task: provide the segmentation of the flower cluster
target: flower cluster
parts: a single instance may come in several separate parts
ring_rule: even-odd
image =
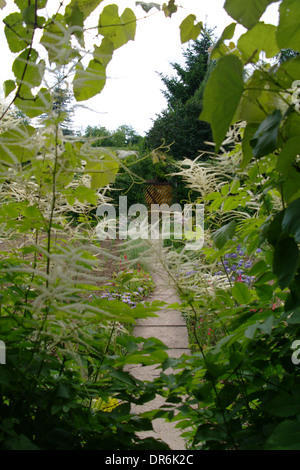
[[[225,254],[224,261],[218,263],[220,270],[215,273],[214,272],[214,276],[224,275],[224,267],[228,277],[231,281],[238,282],[243,282],[250,286],[255,278],[255,276],[251,276],[246,272],[253,266],[253,259],[249,259],[244,251],[240,245],[238,245],[235,252]],[[256,251],[255,256],[257,256],[262,251],[259,247]]]
[[[108,300],[119,300],[129,305],[130,307],[135,308],[138,302],[142,301],[151,293],[154,288],[154,283],[152,277],[138,266],[138,268],[129,270],[123,269],[112,278],[114,279],[103,286],[103,290],[99,296]]]

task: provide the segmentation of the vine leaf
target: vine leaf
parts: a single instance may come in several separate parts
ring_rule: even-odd
[[[295,235],[295,241],[300,243],[300,197],[289,204],[284,213],[282,223],[282,227],[283,231],[291,235]]]
[[[231,55],[226,55],[219,59],[216,65],[212,71],[204,91],[203,104],[203,111],[198,119],[209,122],[211,125],[216,148],[215,150],[217,153],[221,145],[231,124],[239,104],[244,91],[243,74],[243,66],[241,61],[237,56]]]
[[[86,162],[85,170],[90,174],[91,178],[91,189],[98,189],[114,182],[117,173],[119,168],[119,164],[117,159],[115,155],[105,149],[100,149],[94,152],[91,159]]]
[[[119,18],[118,10],[118,6],[114,4],[105,7],[100,15],[98,32],[103,36],[108,39],[113,43],[115,49],[117,49],[125,44],[130,40],[134,40],[135,36],[136,28],[136,18],[134,13],[130,8],[126,8],[121,16]]]
[[[33,157],[34,155],[34,149],[25,144],[27,144],[30,142],[36,130],[31,126],[21,124],[13,128],[8,130],[4,132],[0,135],[0,149],[1,153],[0,160],[1,163],[15,164],[19,162],[23,162]]]
[[[212,239],[215,244],[219,250],[222,249],[225,244],[228,240],[232,239],[236,229],[236,222],[237,221],[233,220],[232,221],[222,227],[214,232],[212,235]]]
[[[79,101],[87,100],[101,92],[105,85],[106,81],[106,67],[97,60],[93,59],[89,62],[88,66],[85,70],[83,66],[80,62],[76,67],[76,73],[73,82],[73,88],[75,99]]]
[[[260,158],[271,153],[276,149],[278,133],[280,124],[282,119],[282,115],[280,110],[275,110],[272,114],[267,117],[260,125],[253,137],[250,143],[253,148],[253,154],[255,158]]]
[[[279,1],[280,0],[226,0],[224,7],[228,14],[235,20],[246,28],[249,29],[253,27],[259,20],[269,4]]]
[[[236,25],[235,21],[234,23],[229,24],[224,30],[221,36],[213,47],[210,54],[210,58],[213,59],[217,59],[221,57],[226,53],[230,51],[229,47],[224,44],[224,41],[232,39],[233,36],[235,31]]]
[[[300,4],[298,0],[284,0],[280,6],[280,15],[279,24],[277,30],[277,38],[278,44],[281,49],[290,48],[295,50],[300,51],[300,24],[299,20],[300,14]]]
[[[175,0],[169,0],[168,4],[164,3],[162,7],[163,10],[166,17],[171,17],[172,15],[172,14],[176,13],[177,9],[177,7],[175,3]]]
[[[11,80],[6,80],[3,85],[3,87],[5,98],[16,88],[16,85],[15,81]]]
[[[252,295],[249,289],[244,282],[235,282],[233,287],[232,290],[232,295],[233,297],[239,304],[244,305],[248,304],[251,301]]]
[[[259,59],[259,55],[261,51],[265,51],[266,57],[270,58],[274,56],[280,52],[276,39],[276,26],[270,24],[266,24],[263,22],[258,22],[252,29],[248,31],[239,38],[238,43],[238,47],[246,63],[256,63]]]
[[[298,246],[293,237],[286,237],[279,240],[275,246],[273,264],[273,273],[277,276],[279,285],[281,289],[283,289],[289,286],[293,280],[298,268],[299,258],[299,253]]]
[[[190,14],[184,19],[180,25],[180,33],[181,43],[184,43],[190,40],[196,40],[200,34],[202,30],[203,26],[202,22],[195,24],[196,16],[192,14]]]
[[[16,53],[26,49],[29,44],[30,44],[32,33],[29,28],[24,28],[23,23],[23,18],[22,13],[16,12],[7,16],[4,20],[5,27],[4,29],[6,38],[9,48],[11,52]]]

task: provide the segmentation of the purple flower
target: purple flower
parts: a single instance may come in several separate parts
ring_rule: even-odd
[[[234,271],[235,271],[237,267],[238,266],[234,264],[231,266],[231,270]]]
[[[258,248],[256,251],[256,253],[261,253],[262,251],[262,249]]]

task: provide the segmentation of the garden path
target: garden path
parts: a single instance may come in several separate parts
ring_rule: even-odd
[[[134,336],[145,338],[155,337],[163,342],[168,347],[167,352],[170,357],[179,357],[183,354],[190,354],[188,338],[188,333],[185,320],[180,311],[167,308],[161,308],[156,312],[158,316],[138,320],[133,332]],[[176,287],[170,278],[166,270],[160,260],[161,258],[159,252],[161,248],[161,244],[155,243],[155,254],[149,267],[151,273],[156,286],[149,300],[152,301],[157,300],[166,302],[169,305],[180,302]],[[180,430],[176,429],[174,422],[168,422],[163,419],[159,418],[152,421],[153,431],[138,433],[141,438],[152,437],[162,440],[173,450],[186,450],[185,441],[180,435]],[[161,370],[155,366],[143,366],[138,364],[128,366],[127,369],[134,377],[140,380],[152,380],[159,375]],[[164,404],[164,400],[162,396],[157,395],[155,399],[145,405],[139,406],[133,405],[132,411],[136,413],[141,413],[158,408]],[[172,369],[168,369],[165,373],[173,373]]]

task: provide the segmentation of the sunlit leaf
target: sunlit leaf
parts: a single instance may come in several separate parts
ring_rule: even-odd
[[[87,100],[101,92],[105,85],[106,81],[106,71],[105,66],[93,58],[86,69],[79,63],[76,68],[76,74],[73,81],[73,88],[75,99],[79,101]]]
[[[224,41],[232,38],[234,34],[236,26],[235,22],[227,26],[224,30],[221,36],[215,44],[212,49],[210,54],[210,58],[213,59],[217,59],[221,57],[226,53],[230,51],[229,47],[224,44]]]
[[[32,31],[31,30],[23,26],[23,17],[21,13],[16,12],[9,15],[4,19],[5,29],[4,27],[5,34],[10,51],[14,53],[19,52],[23,50],[30,44],[32,35]]]
[[[276,37],[276,27],[270,24],[266,24],[263,22],[259,22],[251,29],[241,36],[238,41],[238,47],[241,52],[244,59],[246,63],[253,63],[258,62],[261,51],[265,52],[267,58],[270,58],[276,55],[280,50],[277,44]]]
[[[35,133],[35,129],[31,126],[21,124],[17,126],[0,134],[0,163],[16,164],[27,160],[33,157],[34,153],[34,149],[30,145],[32,137]]]
[[[85,170],[90,174],[91,178],[91,189],[98,189],[106,186],[114,181],[119,168],[119,164],[117,158],[112,153],[107,150],[103,149],[97,149],[93,154],[93,158],[92,158],[86,162]]]
[[[96,46],[95,47],[93,55],[94,59],[102,64],[106,67],[112,58],[114,50],[114,46],[113,42],[109,39],[105,37],[102,40],[100,47]]]
[[[300,14],[300,2],[297,0],[284,0],[280,5],[280,18],[278,27],[277,32],[277,39],[280,49],[289,48],[300,52],[300,24],[299,20]]]
[[[226,135],[239,104],[244,89],[243,76],[243,70],[242,63],[239,58],[233,55],[227,55],[219,59],[211,73],[207,84],[204,91],[203,104],[203,110],[199,119],[209,122],[212,128],[213,135],[216,146],[217,153]]]
[[[117,49],[125,44],[130,40],[134,40],[135,36],[136,28],[136,18],[132,10],[127,7],[119,18],[118,10],[118,6],[114,4],[105,7],[102,12],[99,19],[99,26],[98,30],[100,34],[107,38],[114,44],[114,48]]]
[[[180,33],[181,43],[184,43],[190,40],[196,40],[200,34],[203,26],[201,22],[195,24],[196,16],[192,14],[190,14],[184,19],[180,25]]]
[[[228,14],[235,20],[242,25],[248,29],[252,28],[259,20],[269,4],[279,1],[277,0],[226,0],[224,7]]]
[[[5,97],[6,97],[16,88],[16,84],[15,81],[11,80],[6,80],[3,85],[3,88]]]

